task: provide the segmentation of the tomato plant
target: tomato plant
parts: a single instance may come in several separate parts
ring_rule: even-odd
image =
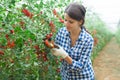
[[[44,44],[50,45],[49,44],[48,40],[51,41],[55,37],[56,31],[57,30],[61,27],[62,27],[64,22],[62,12],[64,12],[60,9],[63,9],[66,3],[68,3],[69,0],[65,0],[68,2],[62,3],[58,1],[51,0],[47,1],[37,0],[33,1],[29,0],[25,1],[17,0],[10,1],[4,0],[5,1],[1,1],[0,10],[0,37],[1,35],[0,44],[0,77],[2,80],[9,79],[13,80],[26,79],[33,80],[31,79],[44,80],[49,80],[47,79],[54,80],[59,80],[60,78],[59,69],[60,59],[54,56],[50,53],[50,48]],[[52,4],[56,4],[57,5],[52,5]],[[42,39],[47,38],[44,40]]]

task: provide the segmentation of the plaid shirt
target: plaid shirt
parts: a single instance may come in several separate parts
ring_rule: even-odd
[[[92,67],[91,58],[90,60],[91,53],[93,46],[93,39],[91,35],[84,30],[84,28],[81,29],[81,32],[79,36],[78,40],[77,40],[75,45],[71,47],[70,45],[71,45],[70,33],[66,30],[66,27],[62,27],[64,28],[61,28],[57,34],[55,39],[55,43],[61,46],[69,55],[72,59],[72,61],[73,59],[72,64],[68,64],[65,60],[62,61],[61,68],[61,74],[62,80],[94,80],[94,72]]]

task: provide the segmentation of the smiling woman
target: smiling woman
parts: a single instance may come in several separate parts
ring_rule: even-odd
[[[84,25],[84,20],[86,12],[86,11],[85,7],[81,4],[75,3],[70,3],[66,8],[64,12],[65,12],[64,19],[65,17],[65,23],[64,21],[65,27],[62,27],[58,32],[55,39],[55,43],[59,46],[59,50],[58,48],[54,48],[51,50],[53,55],[58,56],[63,58],[62,62],[61,63],[61,68],[60,72],[61,74],[62,80],[94,80],[94,72],[92,67],[92,63],[90,58],[93,46],[93,38],[86,30],[83,25]]]

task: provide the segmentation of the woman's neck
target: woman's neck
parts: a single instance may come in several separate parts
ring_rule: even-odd
[[[70,32],[71,43],[71,47],[74,46],[78,38],[81,31],[81,29],[79,29],[73,32]]]
[[[70,34],[72,36],[79,36],[80,32],[81,32],[81,28],[80,28],[75,31],[71,31]]]

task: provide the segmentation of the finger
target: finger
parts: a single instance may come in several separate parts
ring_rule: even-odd
[[[59,49],[60,47],[61,46],[55,43],[54,45],[56,46],[54,47]]]
[[[53,53],[56,53],[57,50],[54,48],[55,49],[51,49],[52,54]]]

